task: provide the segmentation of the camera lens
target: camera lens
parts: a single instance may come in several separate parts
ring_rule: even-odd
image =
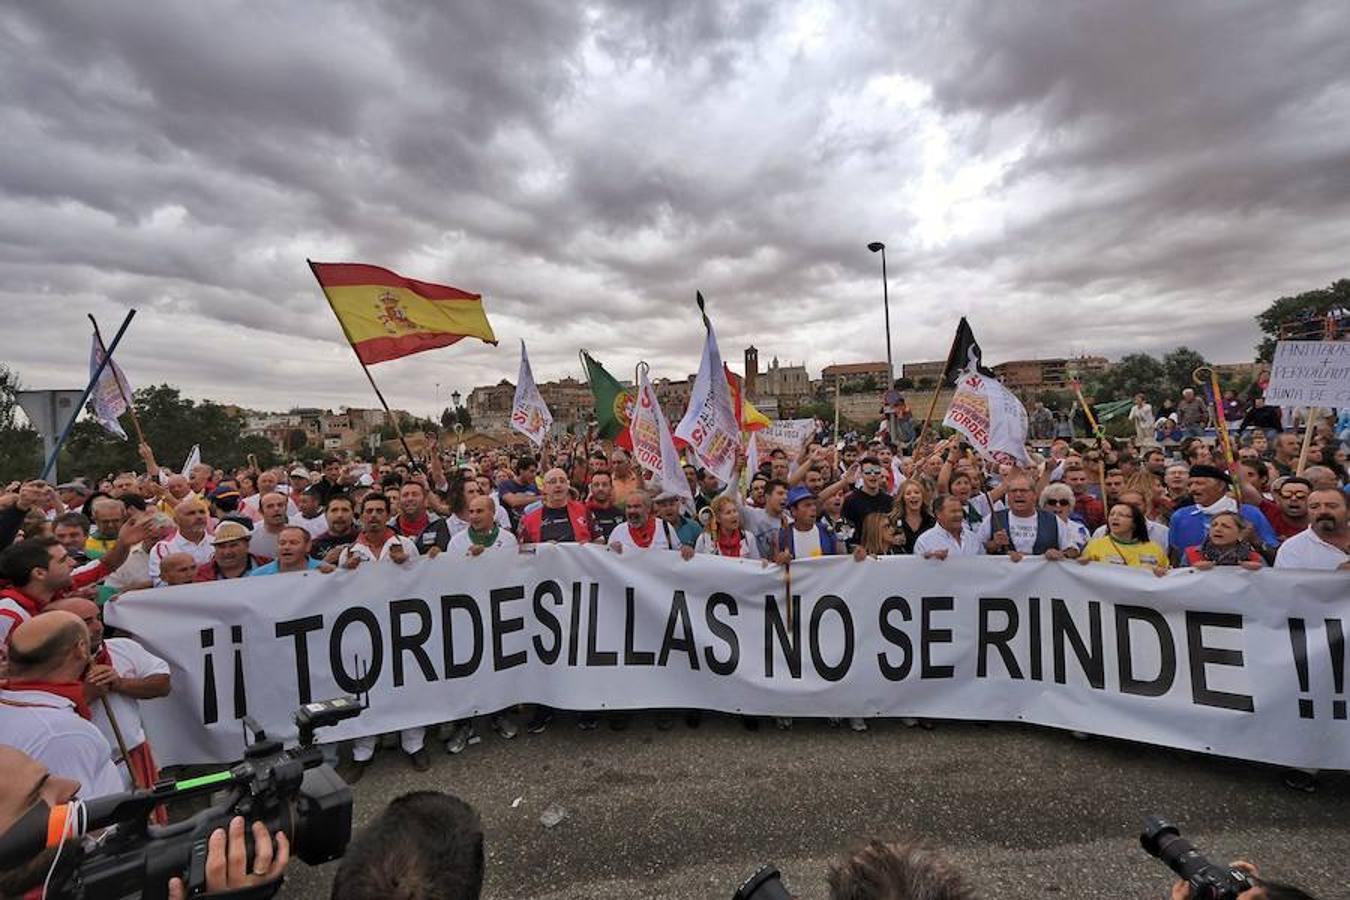
[[[733,900],[792,900],[782,882],[780,872],[776,867],[766,864],[753,873],[738,889],[733,896]]]

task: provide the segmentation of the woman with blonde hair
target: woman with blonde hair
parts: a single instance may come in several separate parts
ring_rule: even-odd
[[[732,496],[722,495],[715,498],[705,512],[706,518],[704,530],[695,543],[695,552],[737,558],[760,559],[757,542],[751,534],[743,528],[739,508]]]
[[[896,497],[891,520],[896,533],[898,549],[889,552],[910,554],[918,536],[934,526],[935,520],[930,511],[931,499],[930,491],[924,482],[914,479],[910,479],[903,483]]]
[[[854,558],[860,561],[870,556],[883,556],[899,554],[905,552],[897,544],[899,537],[894,518],[883,513],[875,512],[867,515],[864,520],[861,538],[854,550]]]

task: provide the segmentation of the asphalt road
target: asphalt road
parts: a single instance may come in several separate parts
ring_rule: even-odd
[[[860,837],[919,837],[946,850],[986,897],[1166,899],[1170,875],[1136,843],[1141,818],[1154,811],[1171,819],[1217,862],[1246,857],[1262,866],[1265,876],[1298,882],[1320,898],[1350,898],[1350,776],[1336,773],[1311,796],[1288,790],[1273,768],[1108,740],[1074,741],[1068,734],[1025,726],[943,722],[931,733],[883,720],[861,735],[803,719],[788,733],[767,726],[752,734],[733,719],[712,716],[699,728],[657,732],[649,716],[637,717],[626,732],[578,731],[571,716],[560,716],[543,735],[522,734],[508,743],[491,734],[456,758],[435,744],[431,772],[416,774],[398,750],[383,750],[355,790],[358,829],[391,798],[411,789],[437,789],[456,793],[479,809],[485,824],[488,860],[485,897],[569,900],[729,898],[742,879],[765,860],[778,865],[791,892],[801,898],[825,897],[826,866]],[[327,898],[337,863],[321,867],[293,866],[281,898]],[[539,822],[541,813],[555,802],[566,808],[568,818],[549,830]]]

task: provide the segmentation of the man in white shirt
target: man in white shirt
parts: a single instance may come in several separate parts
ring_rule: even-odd
[[[418,558],[418,550],[412,540],[400,535],[388,526],[391,513],[388,499],[384,494],[372,492],[363,499],[361,505],[361,532],[353,543],[343,548],[338,558],[339,567],[353,569],[362,564],[391,562],[398,565],[408,565]],[[351,765],[342,769],[343,778],[350,784],[360,780],[373,757],[378,740],[377,734],[356,739],[353,743]],[[404,729],[400,733],[401,745],[416,772],[424,772],[430,768],[429,757],[424,745],[425,727]]]
[[[81,681],[90,664],[90,636],[81,619],[68,611],[43,612],[15,628],[10,636],[9,678],[0,694],[0,740],[44,764],[51,773],[81,782],[83,800],[123,791],[128,786],[113,764],[111,747],[99,729],[84,717],[87,713]]]
[[[301,514],[290,519],[289,524],[305,528],[310,535],[311,539],[317,538],[328,530],[328,524],[324,512],[321,490],[315,486],[311,486],[300,493],[297,503]]]
[[[1077,545],[1073,534],[1066,522],[1051,512],[1037,509],[1035,493],[1031,476],[1017,471],[1004,478],[1008,508],[993,511],[979,526],[978,539],[988,554],[1006,555],[1015,562],[1027,555],[1040,555],[1047,559],[1060,559],[1077,555]]]
[[[625,521],[616,526],[609,536],[608,548],[616,553],[631,552],[644,552],[650,550],[680,550],[681,546],[676,529],[667,522],[653,515],[653,495],[646,490],[638,489],[629,496],[625,512]]]
[[[468,503],[466,511],[467,527],[457,532],[450,540],[446,552],[452,556],[477,556],[489,550],[518,550],[518,543],[513,534],[496,519],[496,503],[490,495],[476,494]]]
[[[1307,501],[1309,527],[1284,541],[1277,552],[1274,564],[1276,568],[1333,570],[1350,570],[1350,523],[1347,516],[1347,503],[1345,494],[1339,490],[1316,490],[1310,494]]]
[[[165,557],[175,553],[188,553],[200,567],[211,560],[214,550],[207,527],[208,519],[208,508],[204,501],[190,496],[175,507],[174,516],[177,532],[173,537],[157,542],[150,551],[147,571],[153,583],[158,586],[163,583],[160,577],[160,564]]]
[[[361,529],[356,539],[340,552],[337,563],[339,567],[351,569],[362,563],[390,560],[397,564],[403,565],[418,557],[417,545],[410,539],[402,536],[387,525],[391,509],[386,495],[372,492],[362,499],[360,517]]]
[[[985,548],[978,535],[964,528],[965,506],[960,499],[951,495],[942,495],[934,506],[936,525],[921,534],[915,541],[914,554],[923,558],[944,560],[951,557],[984,555]]]
[[[158,780],[158,773],[144,729],[138,702],[167,696],[171,691],[170,668],[166,662],[150,653],[130,638],[104,638],[99,607],[84,598],[72,597],[53,602],[50,609],[69,611],[80,618],[88,630],[92,662],[84,680],[100,702],[91,703],[92,721],[114,751],[114,763],[122,764],[118,747],[118,733],[127,750],[127,761],[136,787],[149,788]]]

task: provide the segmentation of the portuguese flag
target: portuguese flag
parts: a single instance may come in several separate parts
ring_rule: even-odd
[[[611,439],[627,449],[632,449],[629,431],[634,401],[634,391],[625,388],[586,351],[582,349],[581,358],[587,379],[593,395],[598,436]]]
[[[452,287],[405,278],[389,270],[374,265],[309,262],[310,266],[342,328],[362,364],[370,365],[449,345],[469,336],[494,345],[497,341],[484,310],[481,296]]]

